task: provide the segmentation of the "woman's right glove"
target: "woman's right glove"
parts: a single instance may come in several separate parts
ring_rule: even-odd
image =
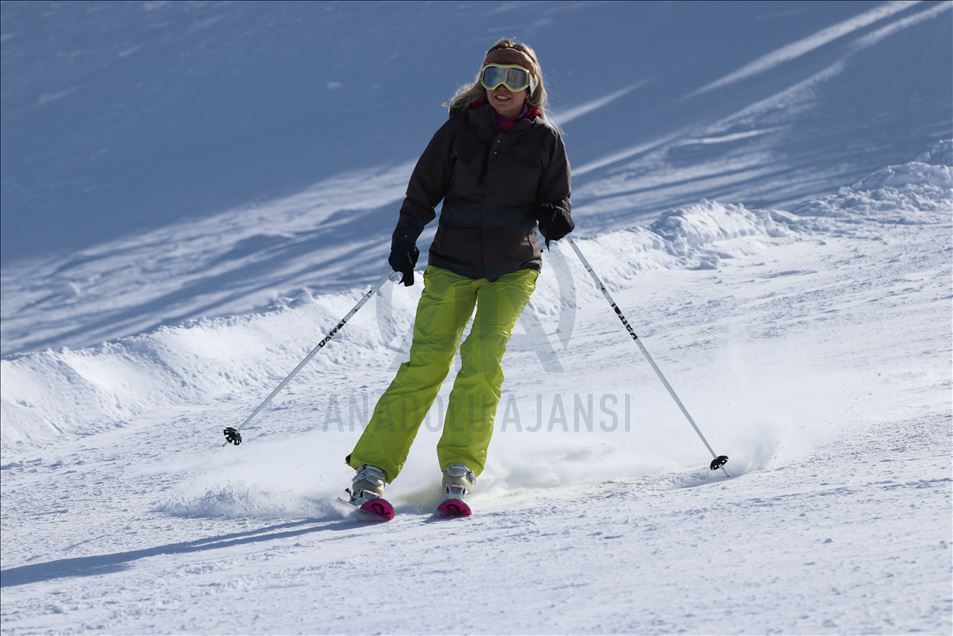
[[[545,239],[546,246],[548,249],[550,241],[557,241],[563,238],[571,232],[574,228],[574,224],[569,213],[564,208],[552,203],[541,204],[537,216],[540,230]]]
[[[419,257],[419,251],[415,244],[415,240],[411,239],[407,234],[393,239],[391,252],[388,261],[393,270],[403,274],[401,281],[405,286],[412,286],[414,282],[414,268]]]

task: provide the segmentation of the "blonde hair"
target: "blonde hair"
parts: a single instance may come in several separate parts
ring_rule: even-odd
[[[502,38],[495,43],[487,50],[487,54],[500,49],[515,49],[527,55],[532,61],[535,66],[538,84],[534,92],[527,96],[526,103],[536,107],[541,111],[543,119],[548,121],[545,110],[548,100],[548,94],[545,86],[542,69],[535,51],[528,45],[511,38]],[[486,90],[480,82],[480,71],[478,71],[476,79],[473,83],[460,87],[450,100],[443,105],[453,114],[466,110],[477,100],[487,98]]]

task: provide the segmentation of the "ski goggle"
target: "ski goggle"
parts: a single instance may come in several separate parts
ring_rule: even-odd
[[[531,95],[535,91],[537,82],[532,74],[522,67],[517,65],[510,65],[490,64],[483,67],[481,71],[480,80],[481,85],[488,90],[493,90],[502,85],[512,92],[518,92],[528,88]]]

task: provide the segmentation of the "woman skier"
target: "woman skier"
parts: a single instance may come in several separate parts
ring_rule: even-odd
[[[460,347],[462,366],[454,381],[437,453],[443,476],[443,501],[437,510],[454,515],[470,515],[470,508],[464,501],[485,465],[503,378],[501,362],[514,325],[533,292],[541,267],[542,243],[561,239],[572,230],[569,165],[561,135],[546,119],[547,94],[537,56],[530,46],[504,38],[488,49],[475,82],[459,90],[449,102],[449,118],[433,136],[412,173],[392,241],[389,263],[407,287],[412,285],[419,252],[415,243],[425,226],[435,218],[435,205],[444,200],[424,275],[424,288],[417,308],[409,357],[375,406],[373,416],[346,462],[357,471],[349,491],[351,504],[388,520],[395,512],[383,496],[384,485],[393,481],[401,470],[415,436],[448,373],[466,323],[477,308],[470,334]]]

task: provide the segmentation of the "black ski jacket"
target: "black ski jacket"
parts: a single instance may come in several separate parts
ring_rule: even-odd
[[[493,106],[485,104],[452,115],[436,133],[421,156],[412,174],[392,241],[416,241],[425,226],[436,217],[435,207],[443,199],[438,228],[430,249],[429,264],[475,279],[484,278],[493,281],[505,274],[526,268],[539,270],[541,266],[541,238],[537,226],[537,216],[543,204],[554,206],[558,213],[570,217],[570,169],[561,135],[539,118],[523,118],[505,133],[498,130]]]

